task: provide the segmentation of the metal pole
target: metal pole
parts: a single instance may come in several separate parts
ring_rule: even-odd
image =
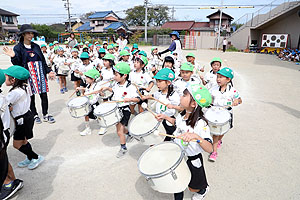
[[[69,0],[67,0],[67,8],[68,12],[69,26],[69,31],[70,33],[72,29],[71,28],[71,22],[70,11],[70,7]]]
[[[222,15],[223,4],[223,0],[221,0],[221,6],[219,7],[221,7],[220,11],[220,15],[219,26],[218,31],[217,46],[217,51],[219,49],[220,35],[220,31],[221,33],[220,29],[221,29]]]
[[[145,41],[147,44],[147,20],[148,22],[147,15],[148,10],[147,3],[148,5],[148,0],[143,1],[145,2]]]

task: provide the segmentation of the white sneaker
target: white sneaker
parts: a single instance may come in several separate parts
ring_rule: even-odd
[[[101,127],[98,133],[99,135],[103,135],[107,132],[107,128]]]
[[[204,199],[206,195],[209,191],[209,186],[207,186],[206,190],[203,194],[195,193],[194,194],[192,197],[192,200],[200,200]]]
[[[91,133],[91,129],[90,128],[86,128],[84,131],[80,132],[80,135],[83,136],[90,135]]]
[[[121,158],[122,157],[126,154],[128,150],[127,149],[123,149],[122,146],[116,156],[117,158]]]

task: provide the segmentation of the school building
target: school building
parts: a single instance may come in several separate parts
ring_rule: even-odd
[[[18,27],[18,22],[17,18],[19,15],[6,10],[0,8],[0,39],[4,39],[6,35],[7,36],[15,36],[19,30]]]

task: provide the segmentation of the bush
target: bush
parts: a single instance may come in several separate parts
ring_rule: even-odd
[[[227,49],[227,51],[234,52],[238,52],[240,50],[236,48],[232,45]]]

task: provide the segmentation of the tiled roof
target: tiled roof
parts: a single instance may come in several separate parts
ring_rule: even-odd
[[[217,14],[220,19],[219,15],[220,17],[220,10],[219,10],[205,17],[209,18],[212,17],[212,16]],[[231,20],[235,19],[233,17],[223,12],[222,13],[222,20],[224,16],[225,18],[225,16],[231,19]]]
[[[99,11],[101,12],[96,12],[88,17],[89,19],[98,18],[103,18],[110,14],[111,13],[113,13],[113,11]]]
[[[112,23],[108,26],[103,29],[106,30],[107,30],[111,28],[111,29],[116,30],[122,26],[124,26],[126,30],[127,29],[128,29],[126,25],[121,22],[114,22]]]
[[[95,27],[90,27],[90,22],[87,22],[85,23],[81,26],[76,29],[78,31],[89,31],[93,29]]]
[[[13,16],[18,16],[20,15],[7,11],[0,8],[0,15]]]
[[[167,29],[168,28],[172,30],[190,30],[194,24],[196,22],[194,21],[170,21],[163,24],[161,28]]]

